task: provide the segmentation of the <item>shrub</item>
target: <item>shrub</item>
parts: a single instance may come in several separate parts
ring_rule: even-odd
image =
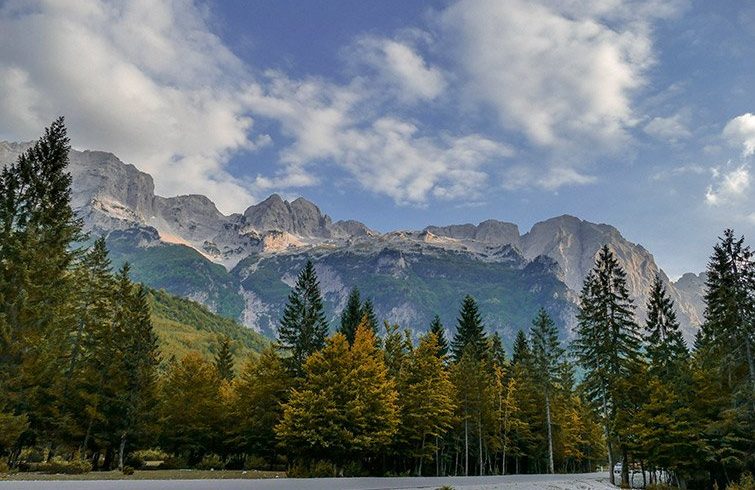
[[[188,463],[187,459],[183,456],[178,456],[172,455],[165,458],[159,466],[160,469],[184,469],[188,467]]]
[[[292,478],[325,478],[334,476],[333,464],[325,461],[319,461],[307,463],[299,461],[292,465],[287,472],[287,477]]]
[[[8,465],[4,459],[0,459],[0,474],[3,474],[11,472],[10,471],[10,469]]]
[[[146,462],[160,461],[164,461],[169,458],[169,454],[159,448],[151,448],[133,452],[132,454],[139,457],[142,460]]]
[[[92,470],[92,466],[89,461],[78,459],[66,460],[59,457],[56,457],[49,461],[37,464],[36,470],[43,473],[54,474],[82,474],[90,472]]]
[[[359,462],[353,461],[346,464],[343,469],[343,476],[348,477],[362,477],[370,475],[362,466]]]
[[[221,457],[215,454],[210,454],[204,456],[200,462],[196,465],[196,469],[205,470],[219,470],[224,468],[225,464]]]
[[[124,466],[129,466],[135,469],[143,469],[145,466],[145,462],[143,458],[139,454],[133,453],[129,453],[126,457],[124,462]]]
[[[135,471],[134,467],[128,465],[123,467],[122,472],[125,475],[129,476],[134,474],[136,472]]]
[[[730,484],[726,488],[729,490],[755,490],[755,479],[752,474],[748,473],[744,473],[741,477],[739,482]]]
[[[40,463],[44,461],[44,455],[42,451],[36,448],[25,448],[20,452],[19,460],[29,463]]]

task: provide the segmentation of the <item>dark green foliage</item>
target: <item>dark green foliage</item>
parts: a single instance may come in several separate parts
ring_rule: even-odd
[[[447,356],[449,350],[446,335],[445,329],[440,318],[437,314],[433,317],[433,321],[431,322],[429,331],[435,334],[437,339],[438,349],[437,357],[444,358]]]
[[[487,336],[485,332],[485,328],[480,315],[477,304],[473,297],[468,295],[464,297],[457,321],[457,326],[456,333],[451,344],[451,348],[453,359],[458,362],[463,352],[468,349],[470,354],[481,360],[487,351]]]
[[[371,299],[368,298],[364,303],[362,309],[362,319],[366,321],[366,326],[376,335],[378,334],[377,327],[377,318],[374,309],[374,305]]]
[[[231,340],[227,337],[222,337],[219,341],[217,351],[215,355],[215,366],[221,379],[228,381],[230,381],[235,377],[234,368],[234,357],[232,351]]]
[[[579,362],[585,372],[584,384],[586,396],[600,408],[608,444],[609,462],[612,467],[612,442],[622,436],[617,426],[618,414],[625,416],[634,402],[629,398],[635,392],[625,383],[630,380],[636,381],[637,368],[640,364],[640,334],[633,315],[634,306],[627,289],[626,274],[609,248],[605,245],[599,253],[594,267],[586,279],[580,297],[580,311],[578,315],[577,337],[573,345]],[[627,472],[622,473],[622,483],[626,484]],[[622,452],[626,455],[626,445],[622,444]],[[610,476],[613,483],[613,471]]]
[[[688,359],[689,354],[684,341],[672,302],[668,295],[660,277],[656,276],[655,280],[651,289],[650,296],[647,307],[648,313],[645,328],[646,349],[650,365],[651,374],[664,379],[675,379],[679,381],[679,370]]]
[[[299,275],[295,287],[291,292],[278,330],[278,339],[279,347],[289,355],[285,361],[292,373],[296,376],[300,376],[303,372],[303,365],[308,356],[324,347],[328,328],[328,324],[325,317],[322,299],[316,274],[313,263],[308,260]]]
[[[362,319],[362,305],[359,291],[357,288],[353,288],[349,296],[346,306],[341,314],[341,323],[338,331],[344,335],[351,345],[353,342],[357,327]]]
[[[512,353],[512,364],[516,365],[531,366],[532,359],[530,346],[526,335],[523,330],[518,330],[514,342]]]
[[[488,340],[488,354],[490,361],[493,365],[501,368],[505,368],[507,364],[505,352],[502,339],[498,332],[494,332],[492,336]]]

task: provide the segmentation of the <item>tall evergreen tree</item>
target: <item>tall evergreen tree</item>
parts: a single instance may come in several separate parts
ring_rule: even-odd
[[[351,345],[352,344],[358,326],[363,317],[363,312],[359,289],[353,288],[350,293],[345,307],[341,314],[341,323],[338,331],[344,335]]]
[[[63,404],[57,399],[64,372],[58,369],[68,356],[69,336],[75,325],[74,278],[69,272],[79,253],[72,245],[82,239],[81,222],[75,215],[71,206],[70,176],[67,172],[69,143],[64,122],[61,117],[47,128],[43,137],[0,173],[0,299],[0,325],[4,338],[13,340],[0,343],[0,387],[12,401],[14,411],[29,414],[29,425],[26,440],[39,436],[49,438],[58,432],[61,418],[55,410]]]
[[[546,419],[546,429],[548,441],[548,468],[550,473],[554,473],[553,436],[551,409],[552,398],[559,373],[559,369],[563,362],[564,351],[558,339],[558,332],[553,321],[544,309],[540,309],[537,316],[533,321],[532,330],[532,355],[534,370],[534,375],[542,392],[545,401]]]
[[[278,331],[278,339],[279,347],[290,355],[284,360],[291,372],[297,377],[303,375],[303,366],[308,356],[324,347],[328,329],[328,324],[325,316],[322,298],[314,266],[312,262],[308,260],[299,275],[293,290],[289,296]]]
[[[462,353],[469,347],[470,353],[480,359],[485,355],[487,348],[487,338],[484,325],[479,312],[477,303],[472,296],[467,295],[463,300],[457,324],[457,330],[451,345],[451,349],[454,361],[458,362],[461,358]]]
[[[219,341],[218,350],[215,356],[214,360],[216,368],[220,377],[227,381],[231,381],[235,377],[234,368],[234,359],[231,346],[231,339],[225,335]]]
[[[648,312],[645,327],[645,337],[647,354],[649,359],[651,374],[663,379],[675,377],[678,382],[678,371],[682,363],[687,361],[688,353],[674,309],[673,301],[669,297],[659,276],[656,276],[650,292],[647,308]]]
[[[736,239],[732,230],[728,228],[714,249],[708,265],[705,298],[706,304],[705,319],[702,329],[703,343],[710,353],[721,359],[720,366],[723,374],[739,383],[735,389],[744,391],[754,415],[755,411],[755,324],[755,265],[752,252],[744,243],[744,238]],[[731,374],[737,371],[740,366],[744,368],[745,376],[732,378]]]
[[[448,353],[448,342],[447,340],[444,326],[442,324],[440,317],[436,314],[433,319],[431,323],[429,331],[436,335],[438,348],[437,356],[440,358],[445,358]]]
[[[531,351],[528,339],[524,331],[520,329],[517,332],[514,342],[512,352],[512,364],[529,366],[531,362]]]
[[[640,335],[633,317],[634,306],[627,288],[626,274],[609,248],[604,244],[598,255],[595,266],[586,278],[580,297],[580,311],[578,315],[577,337],[574,344],[577,357],[585,372],[584,382],[587,396],[600,407],[608,446],[609,468],[613,467],[612,443],[616,441],[615,418],[628,394],[621,388],[621,381],[632,377],[639,361]],[[628,484],[628,466],[624,460],[622,475],[622,484]],[[627,452],[626,446],[621,446],[625,461]],[[612,483],[614,478],[612,470],[610,476]]]
[[[362,318],[366,318],[366,326],[371,329],[374,335],[377,335],[378,331],[377,322],[377,317],[374,310],[374,305],[372,299],[368,298],[364,303],[362,309]]]
[[[489,345],[488,346],[489,359],[493,366],[503,369],[506,367],[507,362],[502,340],[500,335],[496,330],[488,341]]]

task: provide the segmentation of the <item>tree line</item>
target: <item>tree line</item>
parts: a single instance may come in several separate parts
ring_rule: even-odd
[[[715,246],[707,270],[705,320],[690,350],[684,342],[672,300],[658,276],[649,293],[647,320],[638,322],[623,269],[607,245],[601,249],[581,291],[574,340],[565,344],[550,313],[540,309],[528,327],[517,332],[508,356],[499,334],[487,328],[474,298],[463,297],[451,338],[437,315],[422,336],[389,322],[378,323],[372,302],[353,288],[334,333],[326,319],[315,267],[306,261],[291,292],[277,331],[277,342],[238,366],[230,339],[220,339],[213,363],[194,353],[180,359],[161,359],[143,287],[130,282],[128,265],[113,273],[103,239],[88,243],[71,205],[67,131],[61,118],[48,129],[43,137],[0,175],[0,449],[10,467],[23,466],[31,453],[45,460],[87,461],[91,467],[106,469],[134,464],[136,450],[159,447],[175,467],[284,468],[292,475],[468,475],[590,471],[612,467],[621,461],[621,485],[628,485],[630,468],[641,468],[652,482],[701,487],[728,484],[755,467],[755,367],[753,357],[755,306],[755,264],[750,248],[729,229]]]

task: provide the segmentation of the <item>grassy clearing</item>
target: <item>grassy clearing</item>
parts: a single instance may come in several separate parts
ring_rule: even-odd
[[[99,471],[78,475],[46,474],[32,472],[28,473],[0,474],[0,481],[16,480],[33,481],[78,480],[183,480],[206,479],[256,479],[285,478],[285,472],[249,470],[245,471],[237,470],[232,471],[226,470],[220,471],[198,470],[137,470],[133,475],[127,476],[118,471],[99,472]]]

